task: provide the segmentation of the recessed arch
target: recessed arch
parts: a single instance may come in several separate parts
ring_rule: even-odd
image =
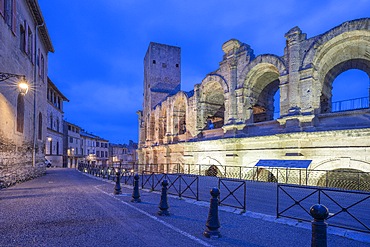
[[[225,113],[225,102],[224,89],[221,84],[217,81],[211,80],[202,83],[200,89],[200,96],[199,107],[201,110],[200,114],[198,114],[198,122],[200,123],[201,129],[215,129],[220,128],[224,125]]]
[[[314,77],[317,81],[318,89],[317,95],[319,96],[319,102],[318,106],[321,113],[331,112],[332,83],[337,76],[343,72],[352,69],[358,69],[363,71],[370,75],[370,30],[357,30],[355,31],[345,32],[333,38],[317,48],[317,51],[313,60],[313,65],[315,69]]]
[[[274,95],[278,92],[280,83],[279,77],[280,75],[279,70],[273,64],[265,63],[259,63],[250,70],[245,79],[243,93],[245,103],[244,108],[252,110],[252,115],[248,117],[251,117],[254,123],[272,120],[274,119],[274,113],[280,109],[275,109],[274,104]]]
[[[174,100],[172,110],[172,134],[177,135],[181,135],[186,133],[187,131],[187,125],[186,127],[187,121],[187,117],[188,99],[184,92],[180,92],[174,96]]]

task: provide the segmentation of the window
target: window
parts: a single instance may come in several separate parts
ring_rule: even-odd
[[[73,143],[73,137],[70,137],[70,143]]]
[[[52,146],[52,141],[50,141],[49,146],[49,154],[52,155],[52,148],[53,144]]]
[[[109,152],[105,151],[105,157],[108,157],[108,153]]]
[[[96,156],[99,157],[100,157],[100,151],[96,151]]]
[[[176,64],[177,69],[179,66],[179,64]]]
[[[59,132],[59,127],[60,123],[58,118],[57,117],[56,124],[56,131]]]
[[[151,61],[154,63],[152,64],[156,64],[156,60]]]
[[[71,127],[72,126],[68,125],[68,130],[71,131]]]
[[[104,147],[104,143],[101,143],[101,147]]]
[[[4,15],[6,24],[10,27],[14,35],[16,34],[16,0],[5,0],[4,3]],[[0,2],[2,2],[1,0]]]
[[[53,129],[53,117],[54,116],[50,115],[50,129]]]
[[[4,0],[0,0],[0,15],[4,17]]]
[[[21,133],[23,133],[24,125],[24,114],[25,108],[24,97],[20,94],[18,95],[17,104],[17,131]]]
[[[96,146],[99,147],[100,146],[100,142],[96,142]]]
[[[41,54],[41,76],[42,80],[44,80],[45,72],[45,67],[44,69],[45,63],[43,54]],[[56,103],[55,101],[54,103]]]
[[[59,142],[57,142],[56,145],[56,155],[59,155]]]
[[[23,25],[20,25],[20,50],[24,52],[26,52],[26,34],[25,29]],[[1,4],[1,0],[0,2]]]
[[[27,39],[27,43],[26,41],[27,46],[27,48],[26,46],[28,56],[31,60],[32,62],[32,57],[33,51],[32,53],[33,43],[33,35],[31,30],[29,26],[28,25]]]
[[[42,118],[42,114],[40,111],[38,118],[39,118],[38,127],[38,139],[41,140],[42,140],[42,121],[43,123]]]

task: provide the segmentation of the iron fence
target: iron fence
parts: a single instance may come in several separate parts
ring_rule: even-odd
[[[225,178],[220,178],[218,181],[218,187],[222,193],[220,193],[219,198],[219,204],[222,205],[229,206],[242,209],[242,213],[246,211],[246,181],[244,180],[229,179]]]
[[[370,193],[366,192],[352,191],[305,186],[278,184],[277,187],[277,204],[276,208],[277,212],[277,217],[282,217],[294,219],[301,221],[311,221],[312,217],[310,214],[310,207],[315,204],[322,204],[329,208],[329,215],[326,221],[329,225],[352,230],[370,233],[370,219],[368,216],[370,212]]]
[[[160,172],[164,172],[169,174],[174,173],[189,174],[207,176],[215,176],[221,178],[227,178],[240,179],[254,181],[278,183],[302,185],[344,189],[347,190],[351,190],[370,191],[370,173],[357,171],[345,170],[315,170],[292,168],[260,167],[226,166],[218,166],[206,164],[135,164],[133,170],[141,173],[143,171]],[[149,168],[149,170],[145,170],[144,168]]]

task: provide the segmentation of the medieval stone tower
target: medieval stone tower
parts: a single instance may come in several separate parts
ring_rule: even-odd
[[[163,101],[169,96],[174,95],[180,91],[181,87],[181,49],[178,47],[172,46],[151,42],[146,53],[144,60],[144,89],[143,112],[141,112],[141,127],[146,130],[139,138],[144,141],[148,140],[150,135],[154,130],[150,128],[145,128],[146,126],[150,126],[150,122],[155,120],[151,120],[150,114],[154,107]]]

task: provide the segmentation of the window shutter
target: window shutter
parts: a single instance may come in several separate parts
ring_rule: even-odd
[[[16,35],[16,31],[17,21],[16,15],[17,11],[16,10],[16,0],[13,0],[12,3],[13,4],[12,7],[12,31],[14,35]]]
[[[24,46],[23,48],[26,54],[28,54],[28,31],[29,33],[28,28],[28,26],[26,20],[24,22],[25,31],[24,40]]]
[[[4,11],[5,1],[4,0],[0,0],[0,15],[4,17]]]

